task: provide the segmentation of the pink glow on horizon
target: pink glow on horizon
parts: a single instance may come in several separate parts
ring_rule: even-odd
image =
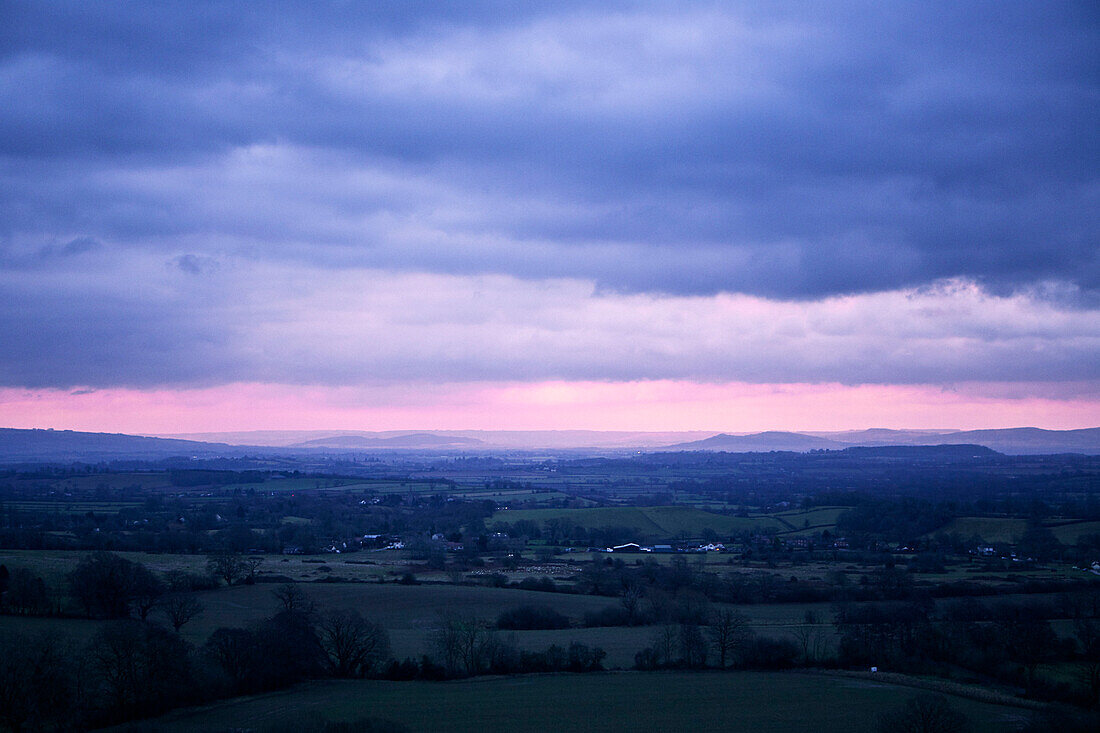
[[[1100,395],[1059,399],[1056,388],[1027,390],[1025,385],[969,383],[949,388],[925,385],[760,384],[733,383],[718,384],[657,380],[619,383],[585,382],[496,383],[326,387],[247,383],[192,389],[33,390],[12,388],[0,389],[0,426],[154,434],[256,430],[384,430],[425,429],[544,430],[565,429],[745,432],[768,430],[840,430],[873,427],[926,429],[947,428],[968,429],[1031,426],[1062,430],[1100,425]]]

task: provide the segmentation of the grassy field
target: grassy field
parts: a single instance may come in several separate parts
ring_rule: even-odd
[[[935,533],[958,534],[964,537],[977,535],[987,542],[1010,543],[1021,537],[1026,529],[1026,520],[1009,518],[959,517]]]
[[[757,516],[773,518],[781,522],[790,529],[793,534],[814,534],[826,529],[833,531],[839,516],[849,508],[845,507],[820,507],[812,509],[791,511]]]
[[[391,630],[428,628],[445,612],[493,620],[504,610],[527,604],[550,606],[577,621],[588,611],[597,610],[618,602],[612,598],[475,586],[379,584],[371,583],[319,583],[299,586],[323,609],[350,607]],[[202,618],[184,628],[188,635],[203,638],[218,626],[240,625],[269,616],[277,610],[278,602],[272,593],[276,586],[259,584],[195,594],[207,609]]]
[[[0,550],[0,563],[5,565],[11,570],[18,568],[25,568],[44,578],[48,584],[59,584],[65,582],[65,576],[77,566],[81,559],[89,555],[91,551],[49,550]],[[207,558],[203,555],[175,554],[158,554],[131,552],[117,552],[123,557],[143,564],[151,570],[160,573],[175,570],[199,573],[206,573]]]
[[[32,514],[84,514],[90,511],[97,514],[116,513],[122,509],[140,506],[141,502],[133,501],[73,501],[69,502],[38,500],[5,500],[2,505],[7,509]]]
[[[64,642],[71,642],[78,645],[88,641],[105,622],[91,619],[44,617],[28,617],[22,616],[0,615],[0,631],[30,635],[45,635]]]
[[[1100,534],[1100,521],[1080,521],[1082,522],[1048,523],[1048,526],[1056,538],[1063,544],[1076,544],[1080,538],[1089,535]]]
[[[353,583],[310,583],[299,585],[322,609],[353,608],[385,627],[390,634],[394,656],[400,659],[431,652],[430,631],[443,614],[456,614],[494,621],[503,611],[525,605],[546,605],[571,618],[575,627],[561,630],[501,632],[501,636],[525,650],[542,650],[554,643],[566,647],[573,641],[604,648],[608,655],[604,664],[610,668],[631,668],[636,652],[653,643],[656,627],[612,627],[580,628],[585,613],[619,605],[616,598],[472,586]],[[182,634],[192,645],[201,646],[213,631],[222,626],[245,626],[274,614],[280,608],[270,583],[207,591],[195,594],[206,610],[183,628]],[[749,617],[752,628],[759,634],[776,637],[790,636],[793,627],[802,623],[806,610],[814,610],[829,637],[833,636],[831,604],[760,604],[735,607]],[[57,634],[81,641],[88,639],[102,622],[79,619],[0,616],[0,629]]]
[[[332,576],[355,580],[375,580],[391,571],[403,572],[408,566],[408,553],[395,551],[354,553],[348,555],[290,556],[267,555],[259,573],[284,576],[296,581],[313,581]],[[0,562],[10,569],[25,568],[44,578],[48,584],[59,584],[65,582],[65,577],[91,551],[51,550],[0,550]],[[206,555],[128,552],[116,552],[121,556],[141,564],[158,573],[179,570],[206,575],[208,559]]]
[[[1027,529],[1026,519],[1010,518],[960,517],[936,532],[957,533],[963,536],[977,535],[987,542],[1010,543],[1019,539]],[[1093,534],[1100,534],[1100,521],[1069,521],[1049,520],[1043,523],[1061,543],[1069,545],[1076,544],[1080,537]]]
[[[285,727],[297,719],[351,720],[369,715],[394,720],[416,731],[438,731],[442,733],[479,733],[490,730],[573,733],[672,731],[724,731],[814,733],[872,730],[878,716],[918,693],[912,688],[875,681],[814,674],[780,673],[621,673],[486,678],[445,683],[349,681],[306,684],[286,692],[229,701],[194,711],[178,711],[152,722],[157,731],[251,731],[278,724]],[[949,702],[972,720],[978,733],[1014,730],[1027,716],[1026,710],[951,696]]]
[[[698,537],[706,530],[712,530],[720,535],[747,530],[763,531],[770,529],[781,531],[792,529],[772,516],[740,517],[718,514],[688,507],[674,506],[654,507],[602,507],[582,509],[558,509],[502,510],[495,513],[488,523],[512,523],[522,520],[529,520],[544,526],[548,520],[559,519],[587,529],[597,529],[603,527],[625,527],[637,533],[637,539],[652,539],[673,538],[681,535]]]

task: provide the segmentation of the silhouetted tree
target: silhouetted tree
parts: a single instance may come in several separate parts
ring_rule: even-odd
[[[253,556],[244,559],[242,571],[245,575],[244,582],[250,584],[254,583],[258,568],[263,564],[265,558],[257,556]]]
[[[90,682],[99,692],[93,696],[101,705],[100,713],[105,720],[120,721],[157,714],[185,700],[191,691],[190,663],[187,645],[177,636],[158,626],[129,620],[113,622],[102,628],[88,644]]]
[[[318,624],[321,644],[327,655],[332,675],[339,677],[359,677],[368,673],[378,664],[388,658],[390,651],[388,634],[384,628],[365,619],[354,609],[338,609],[324,615]]]
[[[225,581],[227,585],[231,585],[241,576],[245,569],[243,561],[236,555],[228,551],[224,551],[208,556],[207,568],[210,573]]]
[[[291,583],[285,583],[271,592],[281,604],[284,611],[304,613],[310,615],[316,611],[316,604],[298,585]]]
[[[707,654],[707,643],[698,625],[692,624],[681,624],[679,634],[679,647],[682,663],[689,668],[700,668],[705,666]]]
[[[431,639],[449,674],[476,675],[488,668],[496,642],[495,636],[485,623],[477,619],[452,615],[445,615],[440,618],[431,634]]]
[[[198,600],[191,596],[183,593],[178,593],[167,596],[158,605],[159,610],[167,619],[177,633],[187,623],[202,613],[204,609],[203,605]]]
[[[69,575],[70,586],[73,595],[81,604],[89,616],[97,615],[109,618],[124,618],[130,616],[130,606],[135,596],[135,590],[139,583],[138,576],[145,578],[146,569],[118,555],[107,552],[96,552],[84,559]]]
[[[0,726],[13,731],[61,729],[75,723],[71,718],[74,681],[70,672],[72,665],[67,651],[54,635],[27,636],[0,631]]]
[[[135,564],[133,569],[131,593],[133,600],[133,604],[141,620],[146,620],[150,612],[155,608],[167,589],[166,584],[157,576],[143,565]]]
[[[743,614],[734,610],[722,609],[712,614],[707,630],[713,645],[719,656],[719,666],[724,669],[727,665],[728,660],[743,646],[751,632],[749,628],[749,619]]]

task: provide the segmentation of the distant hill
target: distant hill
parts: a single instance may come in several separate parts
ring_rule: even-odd
[[[611,431],[577,430],[516,431],[502,430],[426,430],[359,431],[347,430],[213,432],[164,435],[160,437],[238,445],[290,447],[320,441],[317,445],[325,445],[330,438],[350,436],[378,439],[399,437],[414,433],[425,433],[453,438],[468,438],[476,440],[486,449],[529,450],[627,450],[665,447],[670,444],[706,438],[714,433],[705,431]]]
[[[1062,431],[1041,429],[1032,427],[1006,429],[962,431],[936,437],[936,443],[968,443],[984,445],[1004,453],[1020,454],[1081,453],[1095,455],[1100,453],[1100,428],[1094,428]]]
[[[907,445],[941,443],[940,436],[960,432],[956,430],[902,430],[879,428],[838,432],[806,432],[805,434],[823,438],[851,445]]]
[[[306,457],[328,451],[412,450],[429,451],[474,451],[480,453],[514,450],[570,450],[598,454],[640,450],[749,452],[837,450],[853,447],[976,445],[1009,455],[1072,453],[1100,456],[1100,428],[1059,431],[1028,427],[1004,429],[961,431],[909,431],[878,429],[821,434],[774,431],[745,435],[690,433],[647,433],[584,431],[441,431],[369,433],[297,434],[302,439],[291,444],[261,443],[242,444],[78,431],[0,428],[0,463],[129,460],[154,460],[178,456],[229,457],[272,455]],[[700,439],[683,442],[683,436]],[[258,439],[260,434],[243,434]]]
[[[902,445],[880,446],[856,446],[843,449],[843,453],[864,458],[893,458],[911,461],[918,460],[943,460],[954,461],[997,456],[1002,454],[985,446],[973,444],[950,444],[946,445],[922,445],[914,446]]]
[[[721,434],[706,439],[668,446],[668,450],[705,451],[748,452],[792,451],[808,451],[816,449],[843,449],[845,444],[823,438],[798,433],[775,431],[768,431],[744,436]]]
[[[841,449],[854,446],[919,446],[968,445],[983,446],[997,452],[1012,455],[1075,453],[1100,456],[1100,428],[1059,431],[1027,427],[1019,428],[961,431],[910,431],[879,429],[830,433],[810,434],[772,431],[743,436],[719,434],[706,439],[667,446],[666,450],[748,452],[789,451],[808,451],[818,449]]]
[[[311,440],[296,444],[292,447],[313,449],[326,448],[341,450],[399,448],[409,449],[478,447],[484,445],[483,441],[473,438],[439,435],[428,433],[415,433],[384,438],[369,437],[358,435],[344,435]]]
[[[154,459],[175,456],[239,454],[242,449],[226,445],[183,440],[145,437],[124,434],[83,432],[67,430],[22,429],[0,428],[0,461],[9,463],[27,461],[92,461],[123,458],[140,459]]]

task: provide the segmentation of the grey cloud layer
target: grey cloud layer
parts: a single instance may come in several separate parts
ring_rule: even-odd
[[[1100,375],[1100,136],[1100,14],[1093,3],[625,3],[348,3],[344,4],[0,3],[0,387],[197,385],[244,381],[341,384],[412,380],[666,379],[906,383],[988,380],[1035,384],[1059,394],[1094,390]]]
[[[35,387],[208,386],[232,381],[340,385],[404,382],[679,379],[702,381],[890,383],[995,381],[1047,383],[1018,389],[1022,396],[1040,390],[1063,397],[1094,392],[1100,369],[1100,310],[1061,307],[1052,299],[1025,295],[995,296],[962,281],[931,288],[832,298],[811,303],[779,302],[751,296],[661,296],[596,292],[591,283],[574,280],[528,281],[505,276],[457,276],[256,264],[240,259],[223,259],[216,266],[191,260],[119,259],[95,250],[68,259],[66,305],[61,307],[46,287],[53,274],[26,270],[0,276],[0,289],[18,296],[0,305],[0,330],[19,358],[0,360],[0,384]]]
[[[1092,3],[844,3],[832,8],[779,4],[603,5],[374,3],[318,12],[313,3],[234,6],[219,4],[5,4],[0,46],[0,265],[48,268],[31,254],[90,240],[112,249],[214,258],[221,255],[413,271],[579,277],[621,291],[681,293],[745,292],[795,300],[906,287],[950,277],[970,277],[1002,292],[1041,281],[1068,281],[1088,296],[1100,288],[1098,151],[1100,24]]]

